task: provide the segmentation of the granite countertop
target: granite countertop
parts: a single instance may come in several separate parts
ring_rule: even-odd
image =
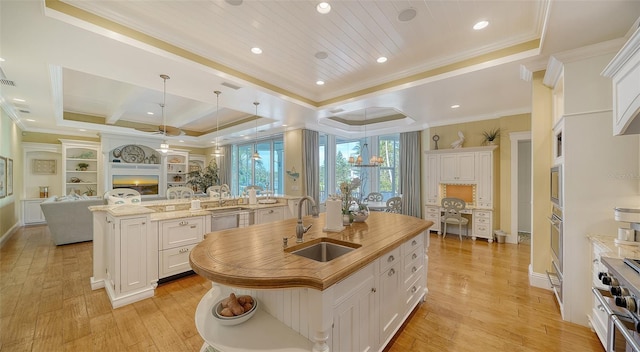
[[[225,200],[220,201],[207,198],[201,198],[201,209],[192,211],[190,209],[191,199],[178,199],[143,202],[139,205],[99,205],[89,206],[89,210],[93,212],[98,211],[103,211],[115,216],[125,216],[151,214],[150,216],[152,221],[165,220],[198,216],[208,215],[217,210],[233,209],[240,208],[250,210],[254,210],[266,208],[288,206],[287,200],[292,199],[297,199],[301,197],[285,196],[274,196],[273,199],[277,199],[279,203],[265,204],[236,204],[234,199],[234,204],[220,206],[220,204],[225,204]],[[171,205],[175,206],[177,210],[165,211],[161,208]]]
[[[617,237],[608,235],[592,234],[587,236],[589,240],[607,249],[608,250],[600,255],[605,257],[618,258],[620,259],[625,258],[640,258],[640,242],[636,245],[619,244],[615,242]]]
[[[319,218],[304,217],[304,226],[313,225],[304,236],[304,243],[319,241],[324,238],[331,240],[350,242],[360,247],[329,262],[317,262],[288,252],[300,246],[295,241],[295,229],[297,219],[292,219],[256,225],[245,228],[224,230],[211,233],[193,249],[190,255],[191,268],[198,274],[212,281],[237,287],[269,289],[278,288],[305,287],[323,290],[343,279],[432,226],[433,222],[410,216],[381,212],[372,212],[365,223],[354,223],[340,232],[323,232],[326,213],[321,213]],[[283,237],[288,237],[288,250],[283,249]]]

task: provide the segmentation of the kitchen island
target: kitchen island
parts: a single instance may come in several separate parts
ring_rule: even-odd
[[[304,226],[312,225],[303,238],[303,243],[296,243],[295,232],[296,220],[292,219],[240,229],[225,230],[211,233],[190,253],[191,268],[198,274],[211,280],[214,288],[201,300],[196,313],[196,325],[207,346],[223,352],[271,350],[306,351],[329,351],[382,350],[414,309],[427,294],[426,277],[428,260],[426,252],[429,243],[428,228],[434,223],[417,218],[393,213],[372,212],[365,223],[354,223],[340,232],[323,232],[325,213],[318,218],[304,217]],[[260,311],[252,319],[239,326],[219,326],[210,314],[214,304],[230,292],[253,295],[260,302]],[[328,262],[321,262],[292,253],[319,242],[336,243],[354,249]],[[287,246],[282,244],[287,237]],[[244,339],[240,336],[253,336]]]

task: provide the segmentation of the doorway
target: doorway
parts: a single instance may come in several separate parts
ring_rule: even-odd
[[[531,244],[531,225],[532,211],[531,202],[532,198],[531,189],[532,166],[531,147],[531,132],[516,132],[510,133],[511,149],[511,234],[516,236],[511,236],[513,243]]]

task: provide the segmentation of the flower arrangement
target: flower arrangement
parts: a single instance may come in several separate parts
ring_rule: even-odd
[[[349,214],[351,205],[351,192],[360,187],[361,181],[359,178],[353,178],[350,182],[344,181],[340,183],[340,187],[342,203],[342,210],[343,214]]]

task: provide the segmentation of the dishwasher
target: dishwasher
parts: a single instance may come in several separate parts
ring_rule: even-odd
[[[212,220],[211,227],[212,231],[217,231],[226,229],[235,228],[239,227],[241,214],[249,214],[249,224],[253,224],[253,213],[250,209],[236,208],[231,208],[233,209],[215,210],[212,213]]]

